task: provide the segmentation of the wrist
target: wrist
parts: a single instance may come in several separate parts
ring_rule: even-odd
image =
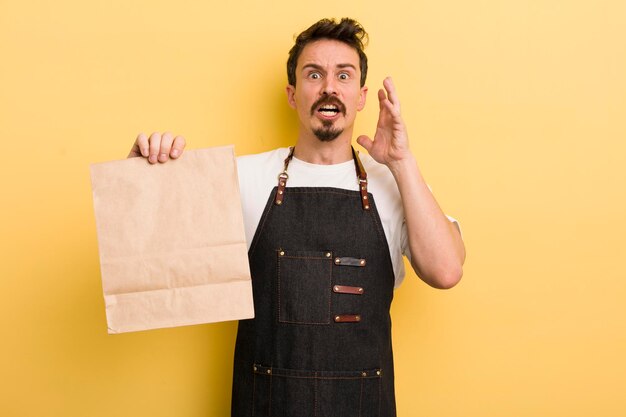
[[[417,169],[417,162],[414,156],[408,151],[407,154],[400,158],[390,161],[386,164],[394,176],[395,177],[404,173],[410,171]]]

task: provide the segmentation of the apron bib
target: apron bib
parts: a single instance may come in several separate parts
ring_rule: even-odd
[[[293,155],[293,147],[285,162],[285,169],[279,176],[279,185],[272,190],[249,251],[255,310],[255,319],[239,321],[234,364],[232,411],[233,417],[267,416],[302,417],[392,417],[396,415],[393,379],[390,308],[393,295],[394,275],[387,243],[372,195],[368,194],[366,173],[353,149],[360,191],[355,191],[326,187],[286,187],[288,165]]]

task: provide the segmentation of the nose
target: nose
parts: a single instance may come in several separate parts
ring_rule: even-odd
[[[323,85],[322,92],[323,95],[337,95],[337,93],[336,80],[332,77],[327,77]]]

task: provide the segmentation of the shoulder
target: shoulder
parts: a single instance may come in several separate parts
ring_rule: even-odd
[[[257,154],[244,155],[237,157],[237,169],[240,188],[242,192],[250,192],[254,190],[264,190],[275,185],[277,175],[283,170],[284,160],[288,156],[289,148],[279,148],[270,151]]]
[[[257,154],[246,155],[237,157],[237,167],[238,179],[243,202],[245,206],[248,199],[256,200],[261,199],[265,200],[268,194],[276,183],[277,176],[282,171],[284,162],[289,150],[288,148],[279,148],[274,150]]]
[[[260,170],[271,168],[276,166],[281,167],[289,152],[289,148],[278,148],[270,151],[257,154],[244,155],[237,157],[237,164],[239,173]]]

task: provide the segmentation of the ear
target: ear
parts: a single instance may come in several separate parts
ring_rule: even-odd
[[[366,98],[368,90],[367,86],[363,86],[362,88],[361,86],[359,100],[357,107],[357,110],[360,111],[365,107],[366,102]]]
[[[295,90],[295,86],[289,85],[286,86],[286,91],[288,103],[291,108],[296,109]]]

